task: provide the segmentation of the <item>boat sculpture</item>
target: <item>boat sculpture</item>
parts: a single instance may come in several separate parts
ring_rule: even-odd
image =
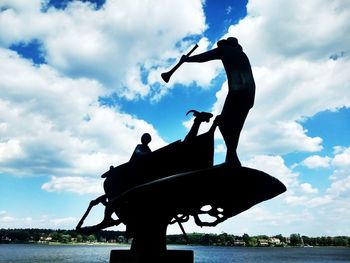
[[[286,187],[277,179],[261,171],[246,167],[236,167],[226,163],[213,165],[214,147],[214,132],[217,126],[215,120],[207,132],[197,135],[200,122],[195,120],[192,128],[185,140],[179,140],[152,152],[142,155],[116,167],[111,166],[109,170],[103,174],[105,194],[92,201],[76,228],[78,232],[92,233],[102,229],[123,223],[126,227],[126,233],[129,238],[133,238],[130,250],[141,255],[157,255],[166,251],[166,231],[169,224],[178,223],[185,235],[182,223],[187,222],[192,216],[197,226],[214,226],[246,210],[259,203],[270,199],[286,191]],[[100,202],[105,206],[104,218],[101,223],[93,226],[83,227],[84,221],[92,208]],[[206,116],[205,122],[210,120],[211,114],[191,111],[198,118]],[[204,214],[210,217],[211,221],[205,221],[201,218]],[[118,219],[112,219],[112,214],[116,215]]]

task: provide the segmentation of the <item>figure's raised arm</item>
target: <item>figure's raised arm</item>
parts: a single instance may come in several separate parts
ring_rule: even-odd
[[[196,55],[190,56],[183,55],[181,59],[182,62],[195,62],[200,63],[218,59],[220,59],[220,53],[217,47],[213,49]]]

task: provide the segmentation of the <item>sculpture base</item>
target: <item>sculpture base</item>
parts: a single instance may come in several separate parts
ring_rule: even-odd
[[[194,263],[193,251],[189,250],[167,250],[160,255],[154,255],[150,254],[145,257],[142,257],[138,254],[133,251],[129,250],[112,250],[110,254],[110,263],[125,263],[156,262],[179,263]]]

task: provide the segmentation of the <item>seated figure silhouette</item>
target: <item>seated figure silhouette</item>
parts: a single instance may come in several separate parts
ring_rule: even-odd
[[[228,85],[228,93],[221,113],[217,121],[219,129],[225,142],[227,149],[225,161],[236,166],[241,166],[241,164],[237,154],[237,148],[240,134],[249,111],[254,106],[255,88],[255,83],[250,63],[248,57],[247,57],[237,39],[233,37],[226,38],[217,42],[217,48],[204,52],[200,54],[191,56],[183,55],[180,61],[183,63],[186,62],[196,62],[200,63],[215,60],[221,60],[223,64],[227,77]]]
[[[134,160],[139,158],[139,157],[151,152],[151,150],[148,145],[151,141],[152,139],[150,134],[148,133],[144,133],[141,138],[141,144],[139,144],[136,146],[134,151],[130,159],[130,161]]]

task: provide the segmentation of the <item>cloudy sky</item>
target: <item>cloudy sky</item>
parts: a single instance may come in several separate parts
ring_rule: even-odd
[[[239,234],[284,234],[299,233],[312,236],[331,235],[350,235],[350,89],[349,58],[350,36],[350,2],[346,0],[310,0],[306,1],[270,0],[224,0],[158,0],[142,1],[100,0],[88,1],[30,0],[0,0],[0,228],[74,228],[91,200],[103,193],[101,175],[112,165],[118,165],[128,161],[135,146],[144,132],[150,133],[153,139],[149,146],[154,150],[185,136],[192,119],[184,115],[190,108],[219,114],[227,91],[226,77],[219,61],[202,64],[186,64],[178,70],[168,84],[161,81],[160,74],[174,65],[181,55],[198,42],[196,53],[213,48],[219,39],[234,36],[238,38],[252,65],[257,88],[255,105],[249,115],[240,139],[239,152],[243,165],[262,170],[280,179],[289,190],[276,198],[262,203],[214,228],[199,228],[191,221],[183,225],[187,231]],[[225,149],[220,133],[216,133],[215,164],[224,161]],[[98,207],[86,223],[97,223],[102,217],[102,207]],[[176,226],[171,226],[168,233],[181,233]]]

